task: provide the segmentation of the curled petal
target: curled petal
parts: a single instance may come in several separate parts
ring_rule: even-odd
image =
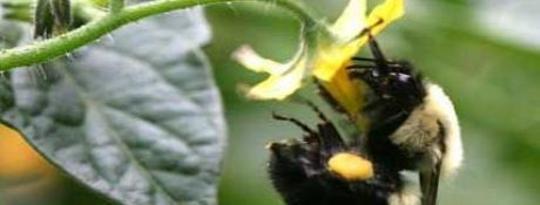
[[[288,69],[287,66],[271,60],[264,58],[259,55],[248,45],[243,45],[235,51],[232,55],[233,59],[234,59],[248,69],[257,72],[264,72],[269,73],[273,75],[277,75],[283,73]]]
[[[332,26],[331,25],[330,31],[339,39],[345,42],[350,40],[363,30],[366,26],[366,9],[367,5],[366,0],[350,0],[344,11]]]
[[[272,99],[283,100],[288,96],[294,93],[301,85],[302,80],[306,71],[306,66],[307,58],[303,57],[296,62],[290,70],[282,74],[278,75],[272,75],[268,78],[262,82],[250,89],[248,96],[255,99]]]
[[[249,69],[258,72],[264,72],[270,74],[270,75],[267,79],[251,88],[248,92],[248,97],[255,99],[273,99],[282,100],[296,91],[301,85],[303,79],[307,71],[307,63],[308,59],[307,50],[305,44],[302,43],[296,55],[288,62],[283,64],[261,57],[257,54],[248,46],[244,46],[239,49],[233,54],[233,58]]]

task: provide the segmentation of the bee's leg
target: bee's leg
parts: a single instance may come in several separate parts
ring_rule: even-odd
[[[429,170],[421,170],[420,173],[420,180],[422,195],[422,205],[436,205],[437,203],[437,196],[438,192],[439,180],[441,166],[441,162],[439,161]]]
[[[272,113],[272,117],[276,120],[284,121],[288,121],[291,122],[299,127],[304,131],[311,135],[315,135],[317,134],[315,130],[311,129],[310,127],[303,123],[299,120],[294,118],[284,116],[276,113]]]
[[[313,135],[318,137],[318,141],[320,144],[320,151],[322,156],[331,156],[333,153],[344,150],[346,146],[345,143],[334,125],[317,106],[312,102],[308,100],[303,101],[316,113],[317,113],[318,117],[321,121],[321,122],[317,124],[317,134]]]
[[[315,112],[316,112],[320,120],[324,122],[324,123],[328,123],[330,122],[323,112],[318,108],[319,107],[312,102],[310,101],[305,101],[308,106]]]
[[[375,66],[373,65],[351,65],[347,67],[346,68],[346,69],[350,77],[354,79],[354,78],[358,78],[365,81],[369,80],[373,80],[373,76],[372,73],[374,68],[375,70]]]
[[[318,93],[325,101],[329,103],[332,108],[336,111],[342,113],[346,113],[346,111],[344,107],[333,97],[330,93],[318,80],[314,80],[314,81],[318,88]]]

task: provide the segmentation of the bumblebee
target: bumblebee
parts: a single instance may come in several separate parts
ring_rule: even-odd
[[[450,176],[460,167],[463,157],[459,123],[452,103],[441,87],[426,79],[407,61],[390,61],[385,58],[375,40],[370,36],[369,45],[373,58],[352,58],[353,64],[347,68],[351,78],[358,80],[365,87],[364,106],[358,114],[363,122],[367,122],[361,135],[348,144],[340,136],[336,128],[315,106],[310,105],[318,114],[321,122],[313,129],[297,120],[279,115],[274,115],[274,119],[289,121],[300,127],[305,133],[302,139],[278,143],[271,143],[268,147],[272,153],[269,165],[269,172],[274,186],[288,205],[358,205],[367,204],[410,205],[417,204],[421,201],[423,205],[436,205],[437,195],[440,176]],[[421,196],[413,190],[418,186],[408,181],[401,173],[406,170],[419,172],[419,177]],[[331,105],[337,102],[328,95],[323,95]]]
[[[406,61],[388,61],[382,53],[376,41],[371,36],[369,44],[374,59],[357,58],[353,61],[365,63],[352,65],[348,69],[351,77],[360,80],[370,88],[365,96],[366,105],[362,110],[361,116],[369,123],[365,131],[367,138],[367,148],[374,161],[378,162],[395,171],[409,170],[418,171],[423,205],[436,205],[439,177],[452,175],[460,167],[463,157],[463,152],[459,125],[453,104],[440,86],[423,78],[421,74],[413,68],[412,64]]]

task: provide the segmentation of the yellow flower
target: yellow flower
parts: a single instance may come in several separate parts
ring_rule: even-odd
[[[353,117],[361,108],[362,97],[361,88],[349,79],[345,69],[351,58],[368,42],[368,36],[360,34],[368,28],[371,35],[375,35],[379,33],[389,24],[404,15],[404,0],[386,0],[375,8],[366,16],[367,0],[350,0],[344,11],[335,23],[326,27],[326,32],[320,32],[315,41],[302,42],[295,56],[286,63],[280,63],[261,57],[248,47],[244,47],[235,53],[234,58],[249,69],[258,72],[264,72],[270,75],[267,79],[250,89],[248,96],[257,99],[276,99],[281,100],[294,93],[301,85],[303,78],[315,76],[335,100]]]
[[[331,79],[337,71],[357,53],[362,46],[366,44],[368,37],[367,35],[358,36],[364,29],[369,28],[372,35],[376,35],[391,22],[401,17],[404,13],[404,9],[403,0],[387,0],[378,6],[366,17],[364,14],[366,10],[366,0],[350,0],[349,4],[333,26],[328,30],[334,35],[334,39],[322,39],[320,43],[315,61],[314,75],[320,79],[327,81]]]

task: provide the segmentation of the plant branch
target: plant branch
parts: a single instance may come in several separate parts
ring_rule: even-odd
[[[273,3],[288,10],[293,14],[306,26],[311,27],[320,24],[309,11],[304,8],[297,0],[158,0],[123,8],[115,13],[109,14],[95,20],[73,31],[42,41],[32,43],[32,44],[0,51],[0,71],[5,71],[17,67],[30,65],[43,62],[66,54],[74,50],[98,39],[102,36],[128,23],[139,20],[146,17],[171,11],[181,9],[202,5],[230,2],[254,2]]]

